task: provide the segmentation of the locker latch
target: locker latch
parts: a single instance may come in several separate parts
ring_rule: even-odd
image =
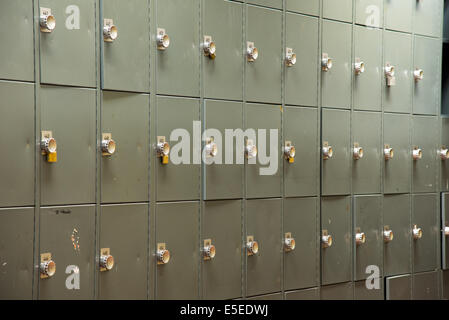
[[[110,248],[102,248],[100,251],[100,272],[109,271],[114,267],[115,262],[114,258],[110,253]]]
[[[206,139],[205,152],[207,158],[216,157],[218,153],[218,147],[213,138],[212,139],[211,137]]]
[[[288,252],[295,250],[296,244],[295,240],[292,236],[291,232],[287,232],[286,234],[285,232],[284,247],[285,251]]]
[[[168,142],[166,140],[165,136],[158,136],[157,139],[157,147],[156,145],[157,157],[161,157],[162,164],[168,164],[170,150],[170,146]]]
[[[364,232],[362,232],[360,228],[357,228],[355,237],[356,245],[361,245],[365,243],[366,241],[366,236]]]
[[[423,234],[422,229],[420,228],[416,225],[414,225],[413,228],[412,232],[413,234],[413,238],[416,240],[418,240],[422,238]]]
[[[169,47],[170,43],[170,38],[167,34],[165,29],[161,28],[157,28],[157,49],[162,51],[167,49]]]
[[[394,238],[394,234],[392,230],[391,230],[389,226],[384,226],[383,237],[385,243],[387,243],[391,242]]]
[[[42,131],[41,134],[41,154],[45,156],[46,156],[47,162],[52,163],[57,162],[57,143],[56,141],[53,137],[52,131]]]
[[[364,73],[365,69],[365,64],[360,58],[356,58],[355,61],[354,67],[354,71],[356,75],[360,75],[360,74]]]
[[[216,58],[216,45],[211,36],[206,35],[204,36],[203,47],[204,55],[208,57],[213,60],[214,59]]]
[[[388,160],[393,159],[394,155],[394,150],[390,145],[386,144],[384,146],[384,156],[385,160]]]
[[[254,240],[254,236],[247,236],[246,246],[247,250],[247,254],[248,256],[252,256],[258,253],[259,249],[259,247],[258,242]]]
[[[55,274],[56,270],[56,265],[54,261],[52,259],[52,254],[50,253],[44,253],[40,255],[40,278],[43,279],[49,278],[53,276]]]
[[[295,159],[296,151],[295,147],[293,146],[291,141],[285,141],[284,152],[284,156],[286,160],[290,163],[294,163]]]
[[[328,232],[328,230],[322,230],[322,235],[321,239],[322,245],[323,248],[327,248],[331,247],[333,243],[333,239],[331,235]]]
[[[385,71],[386,83],[388,87],[395,86],[396,82],[395,73],[395,67],[393,66],[389,63],[387,63],[385,67]]]
[[[327,141],[324,141],[323,144],[322,152],[323,154],[323,159],[326,160],[327,160],[333,157],[333,150],[332,145],[331,147]]]
[[[247,159],[255,158],[256,157],[258,152],[257,147],[254,143],[253,140],[249,139],[246,141],[245,154]]]
[[[414,146],[412,152],[412,156],[413,160],[418,160],[422,159],[422,148],[421,150],[418,146]]]
[[[414,76],[415,82],[417,82],[423,80],[424,76],[424,71],[421,69],[416,68],[413,74]]]
[[[355,160],[359,160],[359,159],[363,158],[364,154],[364,149],[358,144],[360,143],[355,142],[353,148],[353,159]]]
[[[444,236],[447,237],[449,236],[449,223],[447,222],[446,221],[443,231]]]
[[[110,156],[114,154],[116,150],[116,142],[112,139],[112,135],[109,133],[103,133],[102,136],[101,148],[103,157],[104,156]]]
[[[258,56],[259,55],[258,50],[255,46],[253,42],[247,42],[247,61],[249,62],[253,62],[257,60]]]
[[[166,249],[166,244],[164,243],[158,243],[157,246],[157,250],[156,254],[157,258],[157,263],[158,265],[162,265],[167,264],[170,260],[170,254],[169,250]]]
[[[449,149],[445,146],[441,146],[441,147],[438,152],[441,159],[444,160],[448,160],[449,158]]]
[[[322,71],[326,72],[330,70],[332,68],[333,64],[333,59],[329,57],[330,56],[326,53],[322,53],[322,58],[321,63]]]
[[[212,240],[210,239],[206,239],[205,241],[204,239],[203,254],[203,259],[207,261],[208,260],[210,260],[214,258],[216,254],[216,249],[214,245],[212,244]]]
[[[55,17],[52,15],[51,10],[50,8],[45,8],[41,7],[40,10],[40,17],[39,21],[40,25],[40,31],[44,33],[50,33],[55,29],[56,23]]]
[[[292,48],[286,48],[286,51],[285,62],[288,67],[294,66],[296,63],[297,57],[295,53],[294,53]]]
[[[111,19],[104,19],[103,36],[105,42],[112,42],[116,40],[118,36],[118,28],[113,24],[113,20]]]

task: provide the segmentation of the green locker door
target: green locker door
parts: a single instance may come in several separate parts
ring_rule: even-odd
[[[243,78],[242,72],[243,64],[242,55],[243,33],[242,12],[243,8],[243,4],[220,0],[203,0],[203,37],[207,36],[211,37],[216,46],[216,58],[203,54],[203,76],[204,96],[210,98],[242,100],[243,90],[242,92]],[[204,38],[200,39],[204,45]]]
[[[352,114],[352,132],[353,136],[352,141],[353,145],[352,154],[353,163],[352,170],[352,186],[354,194],[372,194],[381,192],[381,161],[382,157],[381,136],[381,113],[357,111]],[[361,159],[359,153],[355,154],[357,148],[363,148]]]
[[[307,289],[295,291],[285,292],[285,300],[319,300],[320,298],[320,292],[318,287],[316,288]]]
[[[386,295],[386,300],[411,300],[412,284],[412,278],[410,274],[406,275],[402,275],[393,277],[386,278],[386,283],[385,287]]]
[[[253,163],[254,158],[246,160],[246,198],[253,198],[281,197],[281,177],[280,166],[283,156],[280,151],[280,139],[282,110],[280,106],[273,105],[251,104],[245,104],[246,122],[246,129],[254,129],[257,135],[258,152],[257,155],[257,162]],[[269,155],[271,160],[270,164],[261,164],[261,157]],[[262,135],[260,140],[258,133],[260,129],[266,129],[266,135]],[[277,139],[277,149],[270,148],[270,142],[272,139],[274,145]],[[265,140],[266,150],[261,149],[261,139]],[[274,131],[271,135],[271,130],[278,130]]]
[[[411,33],[412,29],[413,3],[416,1],[404,0],[385,0],[384,4],[385,22],[385,27],[388,29],[398,31],[407,32]]]
[[[122,204],[120,205],[106,205],[101,207],[100,228],[100,252],[96,253],[101,256],[101,251],[105,248],[110,250],[110,254],[114,259],[114,267],[108,271],[100,271],[98,275],[99,281],[99,300],[106,300],[126,299],[141,300],[147,299],[148,248],[148,204]]]
[[[376,28],[383,28],[383,15],[384,11],[383,6],[383,0],[355,0],[355,22],[358,24]]]
[[[135,202],[148,201],[148,174],[149,130],[149,95],[143,95],[103,91],[102,116],[102,124],[101,135],[109,133],[112,139],[116,144],[116,151],[111,155],[103,155],[101,166],[102,173],[101,178],[101,203]]]
[[[322,109],[322,149],[321,153],[322,161],[322,195],[338,195],[349,194],[351,191],[351,169],[350,162],[352,152],[350,146],[350,112],[341,110]],[[326,160],[324,151],[326,143],[332,150]]]
[[[156,269],[156,300],[191,300],[198,299],[199,287],[198,289],[199,263],[199,228],[198,224],[199,218],[199,206],[198,202],[179,202],[177,203],[164,203],[156,205],[156,240],[157,248],[154,254],[157,256],[159,252],[160,244],[165,244],[165,250],[168,250],[170,254],[170,260],[165,264],[157,264]]]
[[[317,194],[317,183],[319,182],[318,173],[319,158],[318,135],[318,110],[313,108],[283,107],[284,141],[283,148],[286,142],[290,141],[295,148],[296,152],[294,159],[294,163],[284,157],[284,194],[286,197],[305,196],[313,196]]]
[[[103,57],[102,62],[102,88],[106,89],[139,92],[149,92],[150,84],[150,52],[149,54],[150,40],[149,29],[150,29],[148,9],[150,0],[134,0],[130,1],[112,0],[106,0],[102,2],[103,6],[103,16],[99,23],[102,28],[104,25],[104,19],[112,19],[113,23],[117,28],[117,38],[112,42],[104,40],[103,35],[100,40],[102,44],[102,53]]]
[[[417,160],[412,160],[413,172],[413,180],[412,193],[429,192],[433,192],[437,191],[437,164],[440,159],[438,155],[439,144],[434,140],[436,140],[438,128],[438,117],[420,116],[412,116],[413,123],[412,148],[417,147],[422,149],[422,158]]]
[[[414,49],[414,62],[412,70],[413,72],[421,70],[424,72],[424,76],[422,80],[414,80],[413,111],[414,114],[422,114],[435,115],[440,112],[441,80],[441,57],[442,47],[441,40],[418,36],[415,36]],[[422,0],[417,3],[423,2]]]
[[[34,129],[34,84],[29,84],[0,81],[0,149],[4,151],[3,155],[2,164],[0,167],[0,176],[3,183],[0,184],[0,207],[34,205],[34,158],[35,154]]]
[[[435,37],[441,37],[442,21],[442,15],[444,11],[443,4],[444,6],[444,0],[440,0],[428,1],[417,0],[414,10],[414,32],[417,34]]]
[[[339,283],[352,280],[352,246],[353,242],[351,228],[351,206],[350,197],[326,197],[321,199],[321,283],[324,285]],[[332,241],[328,242],[323,241],[326,235],[332,237]]]
[[[201,248],[203,248],[202,255],[202,297],[207,300],[216,299],[234,299],[242,296],[242,224],[242,200],[230,200],[228,201],[209,201],[203,202],[202,221]],[[208,246],[207,240],[210,240],[210,244],[215,247],[216,252],[214,257],[207,256],[205,248]]]
[[[411,71],[412,65],[412,39],[411,35],[396,32],[386,31],[384,34],[384,61],[382,71],[384,80],[383,83],[383,104],[385,112],[393,112],[410,113],[412,102],[412,92],[413,72]],[[388,64],[394,68],[395,84],[391,83],[391,87],[387,85],[387,78],[385,74],[385,68]]]
[[[252,102],[281,103],[281,97],[282,67],[283,59],[281,58],[282,48],[282,13],[276,10],[252,6],[247,6],[247,19],[246,42],[254,42],[254,46],[258,51],[258,58],[251,62],[248,59],[248,55],[244,54],[244,60],[246,64],[246,75],[245,80],[246,100]],[[248,45],[246,43],[244,48],[246,54]]]
[[[353,300],[354,298],[354,294],[353,283],[351,282],[346,282],[348,283],[343,283],[332,285],[323,286],[320,288],[320,292],[321,300]]]
[[[52,131],[53,137],[57,143],[57,162],[53,163],[48,162],[45,155],[40,156],[41,168],[41,205],[85,204],[95,202],[96,135],[96,94],[95,90],[87,89],[52,87],[42,87],[40,91],[41,95],[41,131]]]
[[[380,288],[378,289],[374,288],[372,289],[368,289],[366,284],[366,280],[365,280],[354,282],[354,299],[357,300],[384,300],[383,279],[381,278],[379,279],[380,283]]]
[[[200,18],[199,11],[200,4],[199,0],[156,0],[156,22],[157,28],[164,29],[170,40],[169,46],[164,50],[157,50],[156,63],[156,75],[157,94],[163,94],[189,96],[199,96],[199,66],[200,62],[199,19]],[[156,38],[155,31],[153,31],[153,37]]]
[[[319,16],[320,12],[320,0],[306,0],[308,1],[300,0],[286,0],[286,10],[289,11],[300,13],[302,13],[315,16]]]
[[[282,9],[283,5],[283,0],[247,0],[246,2],[250,4],[254,4],[272,8],[281,9]]]
[[[449,160],[441,160],[441,178],[440,185],[441,191],[449,191]],[[442,135],[441,137],[442,141],[442,145],[446,147],[444,148],[449,148],[449,118],[441,118],[442,124]]]
[[[381,110],[381,77],[383,76],[382,67],[382,30],[368,27],[358,26],[354,26],[354,64],[356,63],[355,59],[360,59],[360,63],[364,63],[364,73],[354,74],[353,91],[353,99],[354,109],[358,110],[379,111]]]
[[[281,291],[281,266],[282,252],[281,215],[282,205],[280,199],[266,199],[264,200],[250,200],[246,201],[246,235],[244,240],[247,247],[245,251],[246,261],[246,296],[252,296]],[[258,245],[258,252],[251,255],[247,255],[250,251],[247,246],[248,240],[248,236],[253,236]]]
[[[193,152],[195,149],[193,143],[193,121],[199,121],[199,101],[195,99],[164,97],[158,97],[156,101],[157,105],[156,108],[156,127],[157,136],[163,136],[170,145],[171,149],[169,156],[169,160],[167,164],[163,164],[162,158],[156,158],[156,168],[157,184],[156,188],[157,196],[157,201],[190,200],[194,200],[199,199],[200,187],[200,165],[193,162],[195,158]],[[182,139],[173,131],[180,128],[184,134],[189,134],[190,140],[186,142],[185,148],[181,148],[184,144],[179,145]],[[153,141],[153,147],[156,147],[156,141]],[[198,140],[196,144],[201,143]],[[186,160],[182,163],[177,163]]]
[[[387,242],[383,235],[384,247],[384,275],[389,276],[398,275],[412,272],[410,264],[411,258],[411,254],[410,250],[411,246],[411,228],[410,195],[405,194],[403,195],[396,195],[384,196],[383,207],[383,220],[384,228],[393,232],[393,236],[391,241]]]
[[[332,66],[328,71],[322,70],[321,87],[322,106],[335,108],[350,109],[351,105],[351,90],[352,68],[351,53],[352,43],[352,25],[344,23],[324,20],[322,28],[322,53],[327,55],[333,61]],[[331,0],[337,7],[341,4]]]
[[[217,155],[209,160],[213,163],[208,164],[204,164],[204,199],[208,200],[213,199],[230,199],[243,197],[243,185],[244,165],[236,162],[238,140],[234,139],[228,143],[226,141],[226,129],[234,131],[243,127],[243,107],[241,102],[205,100],[204,105],[205,125],[205,129],[219,130],[222,139],[215,138],[214,141],[217,145],[220,144]],[[226,150],[232,150],[233,160],[231,164],[226,163]]]
[[[19,208],[15,209],[0,209],[0,232],[1,236],[0,241],[0,300],[13,299],[15,300],[22,299],[32,300],[33,274],[33,262],[34,208]]]
[[[409,122],[410,117],[408,115],[390,114],[384,114],[384,146],[389,146],[393,152],[393,158],[386,160],[384,153],[382,156],[384,163],[383,181],[384,183],[384,193],[388,194],[393,193],[406,193],[410,191],[410,178],[411,150],[409,140]]]
[[[56,263],[56,272],[51,278],[39,278],[39,299],[44,300],[56,299],[61,300],[69,299],[67,300],[79,299],[84,300],[93,299],[94,295],[94,271],[96,267],[95,242],[95,206],[76,206],[72,207],[49,207],[40,209],[40,229],[39,233],[40,241],[40,254],[51,253],[51,259]]]
[[[440,300],[441,298],[440,287],[440,283],[439,279],[441,278],[439,270],[434,272],[429,272],[417,274],[413,274],[413,285],[412,300]]]
[[[414,229],[412,233],[413,253],[413,268],[414,272],[418,272],[431,271],[437,269],[438,255],[437,250],[439,238],[439,222],[437,209],[439,200],[436,194],[412,195],[413,206],[412,223],[412,229]],[[415,235],[415,230],[421,230],[422,234],[422,238]]]
[[[290,105],[313,106],[317,106],[317,101],[318,65],[318,56],[319,22],[317,18],[291,13],[286,13],[286,47],[291,48],[296,55],[296,64],[291,66],[284,63],[285,73],[285,103]]]
[[[290,233],[296,244],[295,250],[290,250],[284,245],[284,290],[289,290],[313,287],[318,285],[318,276],[317,271],[319,267],[319,236],[317,228],[319,217],[317,208],[318,204],[317,198],[291,198],[284,200],[284,217],[283,221],[284,239],[284,243],[287,238],[284,234]]]
[[[3,1],[0,5],[0,11],[4,13],[0,21],[0,29],[3,30],[2,35],[2,44],[0,48],[0,61],[3,61],[0,65],[0,79],[22,80],[27,81],[34,81],[34,53],[33,48],[34,44],[33,31],[33,0],[26,0],[24,1]]]
[[[333,0],[323,0],[323,18],[342,21],[347,22],[352,22],[353,0],[341,0],[337,1]]]
[[[51,14],[56,18],[56,25],[54,30],[48,33],[44,32],[40,32],[40,45],[41,83],[88,87],[96,87],[96,52],[95,45],[96,39],[95,24],[97,21],[96,14],[96,0],[77,1],[75,6],[71,0],[40,0],[39,4],[41,8],[46,8],[51,9]]]
[[[442,268],[445,270],[449,269],[449,234],[446,234],[446,228],[449,227],[449,193],[442,193],[441,196],[441,215],[442,237],[442,258],[441,256],[442,264]]]

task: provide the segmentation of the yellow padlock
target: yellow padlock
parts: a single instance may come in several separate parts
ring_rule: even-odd
[[[57,161],[57,153],[55,152],[51,153],[48,153],[47,156],[47,162],[52,163],[58,162]]]
[[[167,155],[163,155],[162,158],[162,164],[168,164],[169,157]]]
[[[294,163],[295,159],[294,161],[294,158],[289,158],[289,163]]]

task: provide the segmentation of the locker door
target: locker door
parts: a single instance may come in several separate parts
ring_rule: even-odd
[[[383,24],[383,0],[355,0],[355,22],[358,24],[364,25],[377,28],[382,28]]]
[[[423,1],[417,0],[414,10],[414,32],[417,34],[429,36],[438,37],[441,35],[441,30],[442,16],[441,16],[444,11],[443,4],[444,6],[444,0],[427,1]]]
[[[346,283],[342,283],[333,285],[323,286],[320,288],[321,300],[352,300],[354,299],[353,284],[352,282],[348,282]]]
[[[310,0],[306,1],[300,0],[286,0],[286,10],[310,15],[319,16],[320,2],[319,0]]]
[[[386,300],[411,300],[412,283],[411,274],[406,274],[408,275],[403,275],[392,277],[386,278],[386,284],[385,288],[386,292]]]
[[[429,272],[417,274],[413,274],[413,287],[412,300],[440,300],[441,296],[439,286],[440,288],[440,274],[439,270],[434,272]]]
[[[353,0],[342,0],[338,1],[330,0],[323,0],[323,17],[327,19],[340,20],[338,21],[352,22],[352,16]]]
[[[442,191],[449,191],[449,160],[441,160],[441,176],[440,187]],[[446,147],[445,148],[449,147],[449,118],[441,118],[442,124],[442,145]]]
[[[282,9],[283,5],[282,0],[248,0],[247,3],[259,5],[272,8],[281,9]]]
[[[442,264],[442,268],[445,270],[449,269],[449,233],[447,236],[446,233],[446,228],[449,227],[449,193],[442,193],[441,196],[441,224],[443,232],[442,235],[442,258],[441,256]]]
[[[397,31],[408,32],[410,33],[412,30],[412,25],[413,5],[414,1],[404,0],[385,0],[384,5],[385,11],[385,27],[388,29]]]
[[[380,287],[379,289],[373,288],[375,289],[368,289],[366,285],[366,280],[365,280],[354,282],[354,299],[357,300],[384,300],[383,279],[381,278],[379,279],[380,283]]]
[[[320,293],[319,288],[310,288],[312,289],[307,289],[295,291],[286,292],[285,295],[285,300],[319,300],[320,298]]]

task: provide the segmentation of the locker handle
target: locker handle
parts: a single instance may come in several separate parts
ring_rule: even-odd
[[[118,28],[113,24],[113,20],[111,19],[104,19],[103,36],[105,42],[111,42],[115,41],[118,37]]]
[[[353,159],[356,160],[362,159],[364,156],[364,149],[357,143],[355,143],[353,149]]]
[[[257,147],[252,140],[248,139],[246,143],[245,152],[245,154],[247,159],[255,158],[256,157],[258,152]]]
[[[158,137],[157,138],[158,143],[157,141],[156,149],[158,157],[168,156],[170,152],[170,146],[168,142],[166,141],[164,136],[160,136]]]
[[[107,255],[101,255],[100,258],[100,268],[104,269],[104,271],[108,271],[112,269],[114,267],[115,261],[113,256],[109,254]]]
[[[330,70],[333,66],[333,59],[329,57],[327,53],[323,53],[321,63],[322,71],[326,72]]]
[[[414,76],[415,81],[417,82],[423,80],[424,76],[424,71],[422,69],[418,69],[418,67],[414,72],[413,74]]]
[[[170,44],[170,38],[166,32],[166,30],[162,28],[157,28],[157,49],[162,51],[168,48]]]
[[[40,278],[43,279],[49,278],[53,276],[56,272],[56,263],[53,261],[51,253],[44,253],[40,255],[40,263],[39,267],[40,273]]]
[[[365,63],[358,58],[357,58],[354,65],[355,74],[358,75],[364,73],[365,69]]]
[[[395,67],[389,64],[388,63],[385,67],[385,73],[386,77],[394,77],[395,75]]]
[[[170,260],[170,254],[169,250],[165,249],[160,249],[158,250],[157,251],[157,256],[158,264],[167,264]]]
[[[332,235],[328,234],[328,232],[327,230],[323,230],[321,239],[322,245],[323,248],[327,248],[331,247],[333,243],[333,239]]]
[[[287,233],[285,234],[284,247],[286,252],[289,252],[295,250],[296,246],[296,242],[294,238],[293,238],[291,233]]]
[[[203,255],[204,260],[210,260],[214,258],[216,254],[216,248],[212,243],[211,239],[206,239],[208,240],[204,240]]]
[[[391,242],[394,238],[394,234],[392,230],[391,230],[387,227],[385,227],[383,233],[384,242],[387,243]]]
[[[422,229],[420,228],[416,225],[414,225],[412,232],[413,230],[413,238],[416,240],[418,240],[422,238],[423,234]]]
[[[116,150],[116,142],[112,139],[110,134],[103,134],[101,145],[101,149],[104,156],[109,156],[114,154]]]
[[[213,138],[207,138],[206,141],[205,149],[206,157],[210,158],[212,157],[216,157],[218,153],[218,147]]]
[[[247,61],[249,62],[253,62],[257,60],[259,55],[259,51],[258,50],[255,46],[253,42],[247,42]]]
[[[247,249],[247,255],[250,256],[257,254],[259,251],[259,245],[257,241],[255,241],[253,236],[248,236],[247,239],[246,247]]]
[[[447,236],[445,237],[449,236],[449,226],[445,226],[443,232],[444,230],[444,236]]]
[[[359,232],[357,233],[356,234],[356,238],[355,236],[356,243],[357,245],[361,245],[365,243],[366,241],[366,236],[364,232]]]
[[[449,150],[445,147],[444,146],[440,148],[439,152],[438,152],[441,159],[444,160],[448,160],[449,158]]]
[[[41,149],[45,154],[54,153],[56,152],[57,148],[57,144],[56,140],[52,137],[43,137],[41,141]]]
[[[292,48],[286,48],[286,54],[285,61],[287,66],[290,67],[295,65],[297,60],[297,57],[295,53],[294,53]]]
[[[394,158],[394,149],[389,146],[390,145],[385,145],[384,150],[384,156],[385,160],[389,160]]]
[[[56,21],[55,17],[51,14],[51,9],[45,8],[40,8],[40,19],[39,17],[40,28],[41,32],[48,33],[50,33],[55,29],[56,25]]]
[[[422,159],[422,149],[418,148],[419,147],[415,147],[412,152],[412,156],[413,160],[418,160]]]
[[[322,151],[323,155],[323,159],[326,160],[331,159],[333,156],[333,150],[332,146],[331,146],[326,142],[324,142],[323,145]]]
[[[294,162],[294,159],[296,155],[296,149],[294,145],[293,146],[291,141],[287,141],[285,142],[284,151],[284,155],[286,160],[289,160],[290,163]]]
[[[214,59],[216,58],[216,45],[211,36],[204,36],[203,49],[205,56],[206,56],[213,60]]]

